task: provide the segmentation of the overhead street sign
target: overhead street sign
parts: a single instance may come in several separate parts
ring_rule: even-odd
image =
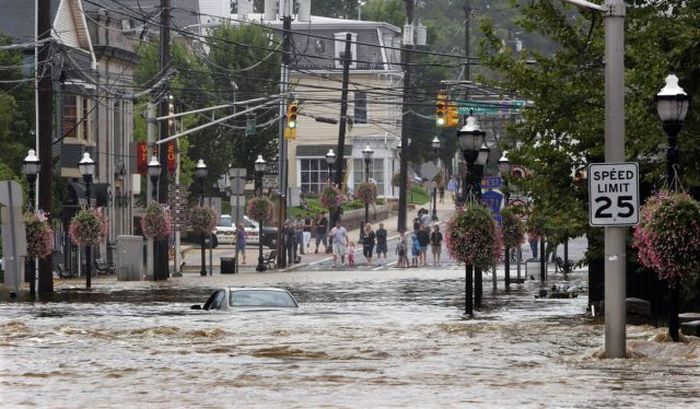
[[[506,116],[519,114],[521,109],[526,105],[526,101],[522,100],[494,100],[488,101],[482,100],[478,101],[474,100],[459,100],[461,101],[456,101],[459,106],[458,111],[460,115],[482,116],[485,115],[497,115]]]
[[[618,226],[630,226],[639,223],[639,191],[638,164],[633,162],[626,163],[602,163],[589,165],[588,169],[589,191],[589,224],[595,227]]]

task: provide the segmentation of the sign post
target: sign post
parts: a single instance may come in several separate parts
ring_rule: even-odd
[[[638,164],[633,162],[624,163],[601,163],[589,165],[588,173],[589,187],[589,224],[594,227],[627,226],[636,225],[639,221],[639,191]]]

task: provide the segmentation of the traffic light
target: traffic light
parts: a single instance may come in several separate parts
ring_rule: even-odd
[[[291,129],[295,129],[297,124],[298,105],[298,101],[293,101],[288,104],[287,113],[287,127]]]
[[[447,108],[447,114],[446,127],[459,127],[460,123],[460,117],[457,104],[453,102],[449,102]]]
[[[436,127],[445,127],[447,120],[447,93],[443,91],[439,91],[437,95],[436,110]]]
[[[170,95],[168,97],[168,115],[171,116],[175,114],[174,96]],[[168,124],[169,134],[172,135],[176,133],[176,122],[175,118],[169,118],[168,120]]]

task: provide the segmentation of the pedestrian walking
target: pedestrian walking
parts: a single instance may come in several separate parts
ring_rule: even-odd
[[[398,261],[397,266],[400,268],[405,268],[409,266],[407,254],[408,247],[407,243],[407,239],[404,231],[401,231],[399,239],[397,243],[396,249],[396,253],[398,257]]]
[[[439,188],[439,202],[440,204],[444,204],[445,189],[444,185],[441,185]]]
[[[363,254],[367,260],[367,264],[368,266],[372,264],[373,252],[376,242],[376,236],[370,224],[366,224],[364,229],[363,244]]]
[[[384,256],[384,260],[386,264],[387,258],[387,242],[388,232],[384,227],[383,223],[379,223],[379,227],[376,232],[376,239],[377,243],[376,247],[377,261],[381,263],[381,259],[382,253]]]
[[[432,252],[433,262],[433,266],[440,266],[440,260],[441,250],[443,238],[442,234],[440,231],[439,225],[435,224],[433,230],[430,236],[430,244]]]
[[[328,220],[326,217],[325,212],[321,212],[317,217],[315,224],[315,232],[316,236],[315,247],[315,253],[318,253],[319,244],[323,242],[324,250],[327,254],[329,248],[327,240],[327,234]]]
[[[427,228],[420,228],[416,234],[417,238],[420,248],[419,259],[418,261],[420,265],[425,266],[427,265],[427,248],[430,240],[429,233]]]
[[[343,266],[345,263],[345,257],[347,250],[347,245],[348,239],[347,230],[341,225],[339,219],[334,227],[331,231],[330,235],[333,242],[333,267],[337,267],[337,260],[339,256]]]
[[[236,240],[235,253],[235,257],[238,258],[240,253],[242,256],[242,264],[246,264],[246,254],[245,250],[247,239],[247,234],[242,223],[237,225],[235,238]]]

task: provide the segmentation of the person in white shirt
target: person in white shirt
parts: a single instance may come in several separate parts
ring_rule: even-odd
[[[330,235],[333,241],[333,267],[337,267],[337,259],[340,255],[341,262],[344,266],[345,262],[345,257],[347,249],[347,231],[344,227],[340,225],[340,221],[336,221],[336,226],[331,230]]]

